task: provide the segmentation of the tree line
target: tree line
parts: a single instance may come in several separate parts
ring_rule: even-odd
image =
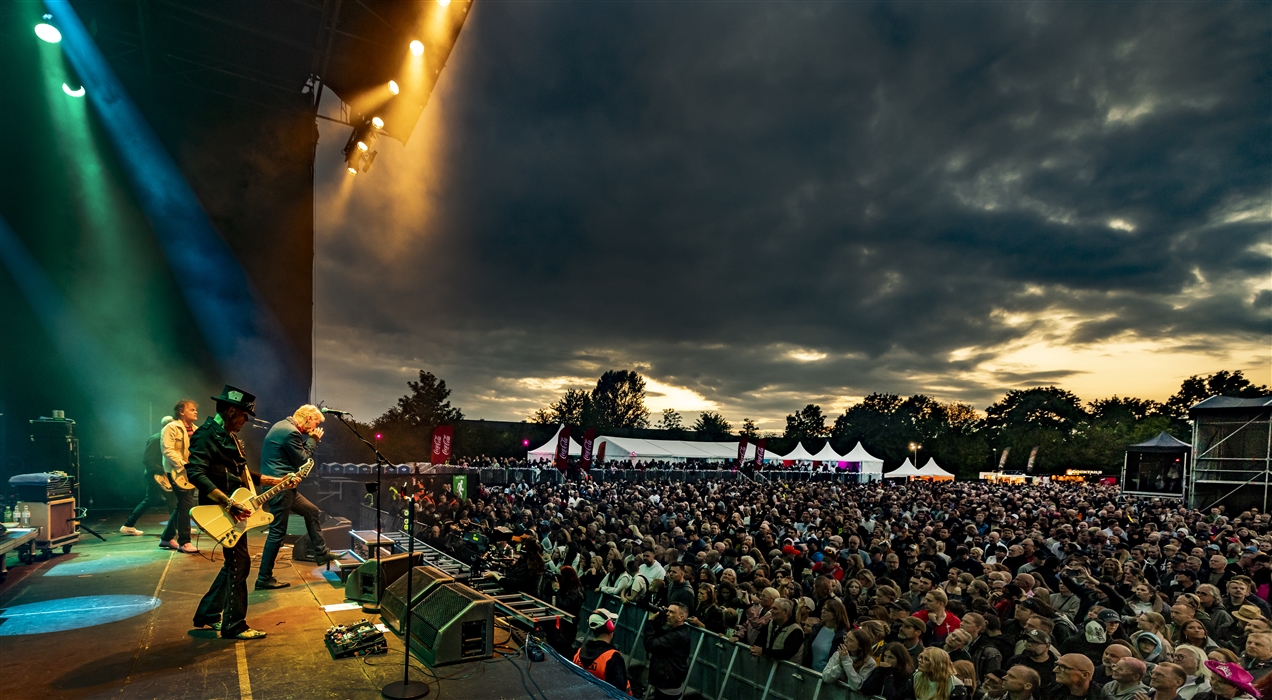
[[[646,402],[646,380],[634,370],[606,370],[590,390],[572,388],[519,425],[496,427],[465,420],[461,409],[450,404],[451,389],[432,373],[420,370],[418,381],[408,381],[408,393],[383,415],[359,427],[369,438],[378,435],[381,452],[392,462],[428,460],[433,430],[438,425],[455,425],[454,455],[461,456],[523,457],[527,443],[542,444],[560,424],[611,431],[650,430],[646,437],[719,440],[767,437],[770,452],[787,454],[799,441],[815,453],[827,442],[842,455],[860,442],[891,469],[910,456],[921,466],[930,456],[947,469],[965,478],[996,467],[1005,450],[1007,470],[1022,471],[1035,447],[1034,474],[1062,473],[1067,468],[1102,469],[1114,474],[1120,467],[1126,446],[1152,437],[1163,431],[1190,442],[1187,408],[1210,396],[1256,397],[1270,394],[1269,387],[1252,383],[1238,370],[1188,377],[1166,402],[1117,396],[1085,402],[1068,390],[1052,386],[1013,390],[981,411],[963,402],[942,402],[920,393],[907,397],[889,393],[872,393],[831,420],[818,404],[810,404],[787,416],[783,433],[760,433],[753,419],[745,417],[737,429],[717,411],[702,411],[690,426],[675,409],[665,409],[652,425]],[[367,450],[346,431],[328,430],[324,451],[337,461],[371,461]]]

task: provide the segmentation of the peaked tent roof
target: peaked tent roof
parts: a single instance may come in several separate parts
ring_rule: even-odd
[[[560,434],[564,426],[560,426],[554,436],[539,448],[533,449],[527,451],[527,459],[535,459],[550,458],[554,457]],[[582,452],[580,444],[571,436],[569,454],[571,456],[581,456]]]
[[[1208,398],[1196,404],[1189,409],[1190,417],[1194,413],[1215,410],[1255,410],[1263,408],[1272,407],[1272,396],[1251,398],[1241,398],[1215,395]]]
[[[797,442],[796,447],[789,453],[780,457],[784,461],[819,461],[803,447],[802,442]]]
[[[919,470],[915,468],[908,457],[907,457],[899,468],[882,476],[885,478],[902,478],[914,476],[919,476]]]
[[[867,452],[860,441],[850,452],[843,456],[843,461],[854,462],[878,462],[881,464],[883,460],[874,456]]]
[[[1167,433],[1163,431],[1156,436],[1148,440],[1128,447],[1128,451],[1141,452],[1170,452],[1187,451],[1191,449],[1191,444],[1177,439]]]
[[[947,477],[953,478],[954,475],[946,471],[937,464],[934,459],[930,457],[928,461],[922,468],[918,470],[918,474],[922,476]]]
[[[832,461],[837,462],[843,460],[842,456],[835,452],[831,447],[828,440],[821,450],[817,454],[813,456],[813,461]]]

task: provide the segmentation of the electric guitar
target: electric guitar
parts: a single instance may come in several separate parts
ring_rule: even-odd
[[[285,477],[284,480],[259,495],[255,494],[253,489],[244,487],[236,489],[230,497],[231,503],[246,506],[251,509],[250,515],[242,521],[235,519],[227,506],[213,505],[197,506],[191,509],[190,516],[202,531],[218,541],[225,548],[232,548],[248,530],[269,525],[274,519],[272,514],[264,508],[271,498],[284,489],[307,476],[314,466],[314,462],[310,458],[296,472]]]

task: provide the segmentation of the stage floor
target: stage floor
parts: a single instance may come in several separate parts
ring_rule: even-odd
[[[325,612],[321,606],[345,602],[337,574],[307,563],[290,561],[290,548],[284,549],[274,575],[292,587],[273,591],[254,591],[256,560],[249,581],[248,623],[270,635],[258,641],[224,641],[210,631],[194,631],[191,622],[195,607],[222,564],[219,548],[214,561],[209,561],[210,539],[202,538],[200,556],[177,553],[157,548],[164,517],[156,513],[138,523],[146,536],[125,536],[118,533],[124,514],[85,524],[106,536],[106,543],[86,534],[70,553],[29,565],[18,564],[16,553],[8,554],[9,575],[0,589],[0,698],[378,698],[383,685],[402,678],[402,642],[394,633],[385,634],[390,646],[389,655],[332,660],[323,643],[323,634],[330,625],[354,623],[366,616],[360,610]],[[497,655],[496,660],[441,667],[433,679],[414,662],[411,679],[428,681],[431,698],[529,698],[513,662],[525,673],[529,664],[523,654],[510,661]],[[554,700],[598,697],[597,690],[550,661],[533,665],[530,675]],[[265,534],[253,531],[248,542],[257,561]],[[303,533],[303,522],[293,516],[290,527]],[[507,633],[496,629],[496,641],[503,641]]]

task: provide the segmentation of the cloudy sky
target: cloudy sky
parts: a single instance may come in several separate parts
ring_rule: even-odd
[[[589,388],[606,368],[636,368],[650,380],[650,409],[719,410],[736,424],[745,416],[778,430],[785,414],[816,401],[832,416],[871,391],[919,392],[985,407],[1009,389],[1055,383],[1088,400],[1116,394],[1166,399],[1188,375],[1238,368],[1258,382],[1272,381],[1272,260],[1269,129],[1272,118],[1272,16],[1258,3],[487,2],[477,2],[435,94],[407,146],[382,140],[373,171],[350,178],[339,164],[347,129],[324,121],[317,168],[316,379],[318,397],[370,419],[390,406],[422,367],[446,380],[467,417],[520,420],[570,387]]]

